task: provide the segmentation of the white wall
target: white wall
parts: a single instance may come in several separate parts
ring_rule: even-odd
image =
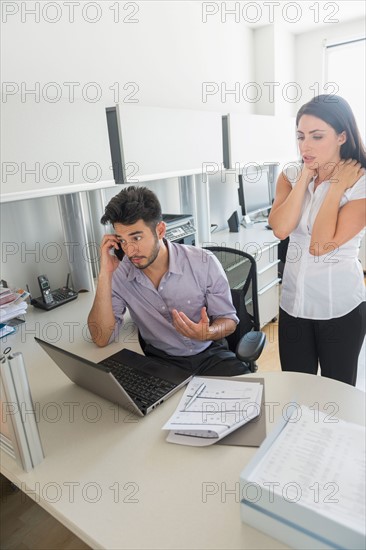
[[[39,112],[39,120],[45,122],[48,111],[57,110],[60,104],[51,102],[60,89],[63,94],[63,103],[72,101],[72,89],[76,97],[88,103],[94,101],[96,91],[102,94],[97,104],[103,107],[132,99],[146,105],[228,112],[233,106],[241,112],[251,112],[253,106],[243,101],[237,103],[233,95],[221,96],[222,83],[248,82],[253,80],[252,39],[253,31],[245,26],[233,24],[222,25],[219,18],[210,18],[203,24],[200,2],[138,2],[138,14],[121,8],[119,24],[114,22],[116,2],[104,1],[98,3],[103,15],[96,24],[86,22],[80,15],[84,2],[75,7],[74,23],[69,22],[70,13],[64,2],[58,2],[61,9],[59,22],[51,24],[43,17],[54,18],[57,13],[51,10],[40,16],[40,21],[36,23],[35,16],[22,10],[39,4],[41,10],[46,3],[18,2],[19,10],[15,15],[9,15],[2,27],[2,76],[5,92],[18,91],[15,101]],[[50,242],[64,242],[56,197],[1,205],[2,227],[2,242],[7,243],[19,243],[19,250],[11,254],[4,248],[2,276],[18,286],[30,285],[33,293],[37,293],[36,276],[42,273],[48,274],[53,288],[64,284],[68,268],[64,248],[61,260],[52,263],[40,253],[36,258],[22,255],[21,248],[46,250]],[[175,181],[153,184],[161,199],[164,213],[179,213],[179,184]],[[54,128],[50,127],[50,135],[44,135],[48,157],[36,159],[45,163],[54,161],[59,152],[51,149]],[[219,91],[202,102],[202,82],[214,82]],[[75,148],[68,160],[78,162],[78,152]],[[7,108],[7,98],[2,96],[2,110]],[[125,18],[136,19],[137,23],[123,22]],[[12,159],[2,156],[2,161],[21,160],[17,157]],[[90,10],[87,15],[93,19],[96,15]],[[12,144],[17,143],[16,136],[12,136]],[[24,93],[33,89],[37,94]]]
[[[270,89],[262,84],[265,82],[275,83],[275,55],[274,42],[275,32],[274,25],[267,25],[265,26],[254,30],[254,70],[255,82],[259,84],[262,94],[260,101],[256,105],[255,114],[268,115],[274,115],[274,103],[270,101]]]
[[[51,99],[56,90],[61,90],[65,99],[70,100],[70,87],[64,82],[75,82],[75,96],[90,102],[96,90],[101,92],[99,103],[104,106],[120,101],[127,101],[131,93],[140,104],[226,112],[258,113],[272,106],[262,103],[254,104],[234,95],[221,93],[252,81],[279,80],[285,83],[293,79],[300,84],[304,92],[299,104],[311,98],[314,93],[308,89],[315,82],[321,82],[322,70],[322,42],[324,38],[347,37],[363,32],[363,21],[346,24],[334,25],[294,37],[288,32],[278,33],[276,29],[252,30],[242,20],[239,24],[231,17],[223,24],[219,16],[209,18],[203,23],[201,2],[138,2],[138,12],[132,16],[131,10],[121,10],[118,24],[113,21],[117,4],[114,0],[97,3],[102,11],[100,20],[92,25],[80,16],[85,1],[75,8],[75,22],[69,22],[69,12],[64,2],[60,2],[61,16],[57,23],[48,23],[42,15],[37,23],[33,15],[17,12],[2,25],[2,80],[11,88],[23,91],[40,87],[39,103],[52,108]],[[43,245],[54,240],[62,241],[61,224],[55,198],[32,200],[28,215],[24,215],[26,203],[0,205],[3,219],[2,238],[4,242],[26,242],[29,248],[39,241]],[[56,286],[63,284],[67,269],[66,263],[51,265],[41,257],[39,262],[22,262],[18,254],[4,265],[4,276],[20,286],[35,280],[35,274],[47,273]],[[216,184],[215,189],[215,204],[220,204],[224,194],[229,193],[222,202],[229,215],[232,210],[232,197],[236,197],[236,185],[227,186]],[[159,194],[163,199],[165,212],[177,213],[177,186],[176,182],[163,197],[162,184],[158,184]],[[275,104],[275,113],[288,114],[289,107],[295,113],[299,105],[280,102]],[[202,86],[204,82],[213,82],[218,91],[202,100]],[[46,2],[18,2],[20,8],[38,4],[42,9]],[[35,103],[35,94],[27,94],[23,99],[28,103]],[[130,15],[137,23],[123,22]],[[273,39],[261,42],[260,37],[265,35]],[[2,108],[6,107],[6,98],[2,97]],[[88,14],[91,19],[95,16],[91,10]],[[47,16],[55,17],[51,9]]]
[[[294,99],[296,100],[298,94],[295,67],[296,67],[295,48],[295,35],[287,30],[277,27],[275,30],[274,43],[275,61],[275,81],[279,83],[279,86],[275,88],[275,115],[288,116],[292,116],[293,110]]]
[[[40,295],[36,276],[43,274],[48,276],[52,289],[58,288],[65,285],[69,267],[67,253],[56,196],[36,199],[28,200],[1,205],[1,278],[7,281],[10,285],[25,289],[25,284],[29,285],[33,298]],[[72,250],[76,253],[83,254],[80,243],[75,243],[68,245],[68,250]]]
[[[302,91],[302,96],[298,103],[294,105],[294,116],[301,105],[320,93],[336,93],[332,87],[324,91],[322,91],[324,42],[325,40],[329,43],[351,39],[356,37],[365,36],[365,20],[359,19],[346,23],[326,26],[316,30],[295,36],[295,75],[296,81],[300,84]],[[342,95],[342,90],[339,90],[338,95]]]
[[[255,80],[259,85],[262,91],[261,100],[255,104],[255,114],[270,115],[279,115],[292,116],[292,104],[291,100],[296,91],[292,85],[295,79],[295,64],[294,53],[295,35],[281,26],[282,25],[272,24],[254,30],[254,54],[255,66],[254,68]]]
[[[81,84],[74,89],[80,97],[82,87],[91,82],[96,82],[102,89],[101,100],[105,105],[124,100],[133,92],[137,92],[131,99],[136,99],[142,104],[169,107],[195,108],[213,110],[226,110],[234,105],[244,111],[251,112],[251,104],[243,102],[236,104],[234,96],[228,96],[223,103],[220,93],[210,96],[206,104],[202,102],[202,82],[215,82],[221,89],[221,83],[248,82],[252,80],[252,30],[232,21],[222,24],[219,18],[209,18],[205,24],[202,19],[201,2],[170,1],[138,2],[138,12],[131,17],[136,23],[122,22],[132,11],[122,9],[124,3],[120,1],[120,23],[114,23],[116,1],[98,2],[101,12],[101,19],[94,24],[88,23],[81,17],[83,2],[75,11],[75,23],[68,23],[69,11],[63,2],[59,2],[62,15],[59,22],[53,24],[46,22],[41,15],[39,24],[34,21],[34,16],[26,15],[26,23],[21,23],[21,12],[11,16],[3,27],[3,80],[17,83],[26,82],[30,89],[35,82],[40,82],[41,90],[48,82],[56,82],[69,97],[69,89],[63,82],[77,82]],[[119,95],[109,88],[117,82],[120,87]],[[85,13],[91,18],[97,16],[91,11]],[[125,83],[133,83],[127,89],[123,90]],[[48,17],[55,17],[50,9]],[[91,87],[86,93],[94,93]]]

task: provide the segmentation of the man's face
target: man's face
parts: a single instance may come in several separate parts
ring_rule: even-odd
[[[151,229],[143,220],[139,220],[131,225],[124,225],[119,223],[113,224],[116,234],[124,252],[136,268],[143,270],[150,266],[156,259],[159,253],[160,247],[160,240],[165,234],[165,222],[160,222],[156,225],[155,229]]]

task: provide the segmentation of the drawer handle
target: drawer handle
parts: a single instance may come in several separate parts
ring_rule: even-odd
[[[282,279],[278,278],[276,279],[268,285],[259,291],[258,292],[258,296],[262,295],[263,294],[269,290],[273,287],[277,285],[278,285],[281,280]]]
[[[278,265],[280,262],[280,260],[276,260],[276,261],[264,267],[262,270],[258,271],[257,272],[258,276],[259,275],[270,269],[274,266]]]
[[[280,242],[279,238],[278,240],[275,241],[271,243],[264,243],[267,245],[261,247],[261,251],[262,253],[266,252],[271,249],[278,246]]]

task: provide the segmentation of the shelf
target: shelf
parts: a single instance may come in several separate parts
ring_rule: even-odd
[[[86,191],[92,191],[115,187],[116,185],[113,179],[108,181],[100,182],[97,184],[89,183],[72,185],[68,185],[51,188],[46,188],[32,189],[25,191],[20,191],[9,193],[4,193],[0,195],[0,204],[12,202],[32,199],[53,196],[75,193]]]

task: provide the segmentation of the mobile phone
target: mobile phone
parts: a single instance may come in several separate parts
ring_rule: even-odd
[[[38,275],[38,282],[40,287],[42,300],[46,304],[50,304],[54,302],[54,299],[51,290],[48,278],[44,275],[40,275],[39,277]]]
[[[121,262],[125,254],[120,243],[118,243],[118,249],[114,248],[114,253]]]

